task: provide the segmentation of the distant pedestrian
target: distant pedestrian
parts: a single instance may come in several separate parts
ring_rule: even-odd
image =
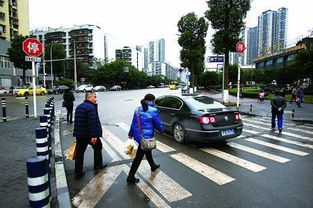
[[[285,98],[280,95],[279,91],[277,91],[275,92],[275,96],[271,101],[272,111],[272,124],[271,122],[272,131],[275,131],[276,123],[276,116],[277,118],[277,124],[279,132],[280,133],[282,132],[283,126],[283,118],[284,110],[287,105]]]
[[[300,86],[299,89],[300,104],[301,103],[305,102],[304,101],[304,93],[302,88],[304,87],[302,86]]]
[[[292,102],[293,101],[295,101],[297,95],[297,91],[296,87],[293,87],[291,93],[290,105]]]
[[[258,101],[262,103],[264,103],[265,95],[264,91],[265,90],[261,89],[258,95]]]
[[[73,109],[75,98],[74,96],[72,87],[69,88],[69,89],[64,92],[63,97],[64,103],[63,101],[65,108],[66,106],[67,112],[67,122],[73,123],[73,118],[72,120],[73,114]]]
[[[304,94],[300,86],[298,86],[296,92],[296,97],[295,101],[296,99],[296,103],[298,107],[301,107],[301,103],[303,102],[304,98]]]
[[[140,142],[142,138],[147,139],[154,137],[154,128],[158,129],[162,134],[164,131],[162,124],[160,120],[158,110],[154,106],[155,96],[151,94],[147,94],[141,102],[141,107],[136,108],[133,117],[130,129],[128,135],[130,139],[134,138],[139,144],[136,156],[132,163],[130,171],[126,181],[129,183],[138,183],[140,179],[135,177],[135,174],[142,160],[144,155],[146,155],[146,158],[151,168],[152,173],[161,166],[155,163],[152,156],[152,150],[146,151],[142,150]]]
[[[91,145],[94,150],[94,169],[97,170],[106,167],[106,165],[103,165],[102,152],[102,143],[100,139],[102,136],[102,129],[100,121],[98,114],[97,105],[97,98],[96,93],[92,92],[87,92],[86,94],[85,101],[77,107],[75,112],[74,131],[73,135],[76,137],[77,145],[76,151],[75,166],[75,179],[79,179],[84,175],[83,168],[84,154],[88,144]]]

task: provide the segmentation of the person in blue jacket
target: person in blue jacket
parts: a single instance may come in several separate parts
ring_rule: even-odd
[[[135,177],[135,174],[142,160],[144,155],[146,155],[146,158],[151,168],[152,172],[156,171],[161,165],[155,163],[152,156],[152,150],[146,151],[142,151],[140,144],[141,138],[141,134],[146,139],[152,138],[154,135],[155,128],[161,133],[165,133],[161,122],[159,118],[159,114],[158,110],[154,106],[155,96],[151,94],[147,94],[141,101],[141,106],[136,109],[134,113],[131,126],[128,135],[129,139],[134,138],[139,144],[136,156],[133,161],[131,167],[130,171],[127,178],[127,183],[138,183],[140,179]],[[140,123],[142,131],[140,129],[138,125],[138,108],[139,108]]]
[[[84,154],[88,144],[91,145],[94,150],[94,169],[97,170],[106,167],[106,165],[103,165],[102,156],[102,144],[100,138],[102,135],[102,129],[100,121],[98,114],[97,105],[97,98],[96,93],[92,92],[86,92],[86,98],[84,102],[77,106],[75,113],[74,130],[73,134],[76,138],[77,143],[76,145],[75,170],[75,179],[79,179],[84,175],[83,168]]]

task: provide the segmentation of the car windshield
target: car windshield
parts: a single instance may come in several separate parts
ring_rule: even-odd
[[[196,110],[201,111],[207,111],[205,112],[220,110],[226,109],[226,107],[222,104],[209,97],[205,96],[199,96],[195,97],[189,97],[185,99],[185,101],[187,104],[187,105]]]

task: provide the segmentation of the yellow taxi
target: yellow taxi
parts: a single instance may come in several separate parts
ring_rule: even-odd
[[[26,96],[33,95],[33,88],[32,86],[27,88],[22,88],[15,92],[14,94],[17,96]],[[39,85],[36,85],[36,95],[44,95],[48,93],[47,89]]]

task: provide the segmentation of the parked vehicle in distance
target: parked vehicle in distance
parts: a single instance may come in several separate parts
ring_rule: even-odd
[[[187,143],[193,141],[201,142],[222,141],[241,135],[243,126],[240,113],[237,111],[230,110],[225,106],[219,102],[207,96],[192,94],[184,94],[186,95],[176,96],[169,95],[158,97],[156,100],[156,108],[158,108],[160,112],[160,119],[166,131],[167,131],[173,134],[175,140],[180,143]]]
[[[171,81],[169,84],[169,89],[174,90],[178,89],[179,87],[179,85],[177,81]]]
[[[48,88],[47,90],[49,95],[50,94],[57,94],[58,92],[58,87],[54,86],[52,88]]]
[[[155,86],[151,85],[147,86],[148,90],[149,89],[155,88]]]
[[[110,91],[118,91],[122,89],[121,86],[117,85],[116,85],[112,87],[111,86]]]
[[[33,95],[33,88],[32,86],[27,88],[22,88],[18,90],[19,91],[14,94],[14,95],[19,96],[26,96]],[[36,89],[35,88],[36,95],[44,95],[48,93],[47,89],[39,85],[35,85]]]
[[[89,92],[93,91],[93,86],[89,84],[82,84],[84,85],[80,85],[77,89],[77,92],[85,92],[83,93],[88,92]]]
[[[70,89],[69,88],[69,87],[65,85],[60,85],[57,89],[58,93],[62,93],[61,94]]]
[[[20,87],[16,87],[14,88],[12,93],[14,94],[12,95],[16,95],[17,92],[18,94],[18,91],[22,88]]]
[[[94,92],[102,92],[106,91],[106,87],[105,87],[101,85],[97,86],[96,85],[93,89]]]
[[[9,93],[8,90],[4,89],[0,89],[0,94],[8,94]]]

